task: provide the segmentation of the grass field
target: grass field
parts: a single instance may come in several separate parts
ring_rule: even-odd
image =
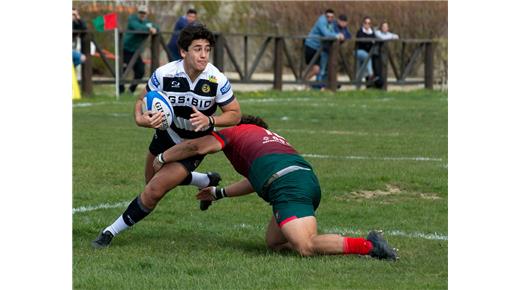
[[[153,133],[152,129],[138,128],[133,120],[134,97],[124,95],[118,103],[107,93],[73,103],[73,285],[75,289],[395,289],[443,289],[448,287],[448,112],[448,93],[421,91],[407,92],[353,91],[334,94],[315,92],[273,92],[235,93],[244,113],[262,116],[274,131],[285,137],[313,166],[322,186],[322,200],[317,213],[319,232],[364,236],[372,229],[382,229],[391,244],[400,249],[400,261],[393,263],[356,256],[324,256],[303,258],[291,253],[274,253],[266,249],[264,238],[265,227],[271,215],[270,207],[255,195],[219,201],[206,212],[199,211],[194,187],[180,187],[169,192],[152,214],[132,228],[116,237],[108,249],[92,250],[90,243],[102,229],[115,220],[138,193],[142,191],[144,183],[143,171],[145,154]],[[222,153],[206,156],[198,171],[216,170],[221,173],[225,185],[240,179]]]

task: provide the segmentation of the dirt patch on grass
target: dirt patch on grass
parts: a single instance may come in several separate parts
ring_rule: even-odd
[[[397,186],[389,184],[386,185],[386,190],[365,191],[359,191],[353,192],[350,194],[354,197],[363,198],[372,198],[380,196],[384,196],[396,194],[400,194],[402,192],[400,188]]]
[[[420,197],[424,199],[436,200],[441,198],[435,193],[419,193]]]
[[[428,193],[410,192],[406,192],[402,191],[400,187],[396,185],[390,184],[385,184],[386,190],[377,190],[371,191],[365,190],[352,192],[346,195],[350,198],[359,199],[369,199],[378,197],[382,196],[397,195],[405,194],[409,195],[417,196],[424,199],[436,200],[441,198],[435,193]]]

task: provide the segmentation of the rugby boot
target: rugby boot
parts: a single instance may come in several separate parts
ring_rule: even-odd
[[[92,247],[97,248],[104,248],[109,246],[113,237],[114,237],[110,231],[104,231],[106,232],[101,232],[97,238],[93,241],[91,243]]]
[[[390,247],[387,241],[383,237],[382,232],[372,231],[368,234],[367,239],[372,243],[373,247],[369,254],[371,256],[375,258],[380,259],[396,260],[399,258],[397,254],[397,250]]]

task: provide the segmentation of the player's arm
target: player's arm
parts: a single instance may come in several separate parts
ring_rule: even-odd
[[[215,98],[218,105],[222,109],[222,114],[215,116],[206,116],[200,112],[193,108],[194,112],[190,117],[190,120],[196,131],[200,130],[207,126],[211,126],[220,127],[236,125],[240,122],[241,116],[240,106],[234,95],[229,82],[224,75],[220,74],[217,89],[217,93]]]
[[[141,22],[138,18],[139,17],[129,17],[128,22],[128,30],[143,31],[149,31],[150,29],[150,27],[145,23]]]
[[[217,116],[206,116],[201,112],[197,110],[194,106],[192,108],[193,112],[190,116],[190,121],[195,128],[194,131],[197,132],[202,129],[208,126],[222,127],[227,126],[232,126],[237,124],[240,122],[241,116],[240,106],[238,102],[235,98],[234,100],[224,106],[221,106],[222,114]]]
[[[156,157],[153,163],[154,168],[156,172],[166,163],[182,160],[196,155],[201,155],[218,152],[222,149],[222,145],[213,135],[207,135],[202,137],[190,140],[184,141],[177,145],[173,146],[161,154]]]
[[[213,116],[215,123],[214,125],[220,127],[228,126],[232,126],[238,124],[240,121],[241,117],[241,113],[240,106],[237,100],[235,99],[225,106],[221,106],[222,114],[221,114],[217,116]]]
[[[248,179],[244,178],[243,180],[222,188],[216,187],[207,187],[199,191],[199,192],[196,196],[198,200],[213,201],[226,197],[236,197],[246,195],[255,192],[251,184]]]

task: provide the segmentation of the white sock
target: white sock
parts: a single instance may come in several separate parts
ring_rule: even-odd
[[[208,186],[210,181],[208,175],[204,173],[195,172],[191,172],[192,176],[192,181],[191,179],[190,185],[193,185],[198,187],[199,188],[204,188]]]
[[[125,230],[130,227],[124,222],[122,214],[114,223],[103,230],[103,232],[108,231],[109,231],[115,236],[120,232]]]

